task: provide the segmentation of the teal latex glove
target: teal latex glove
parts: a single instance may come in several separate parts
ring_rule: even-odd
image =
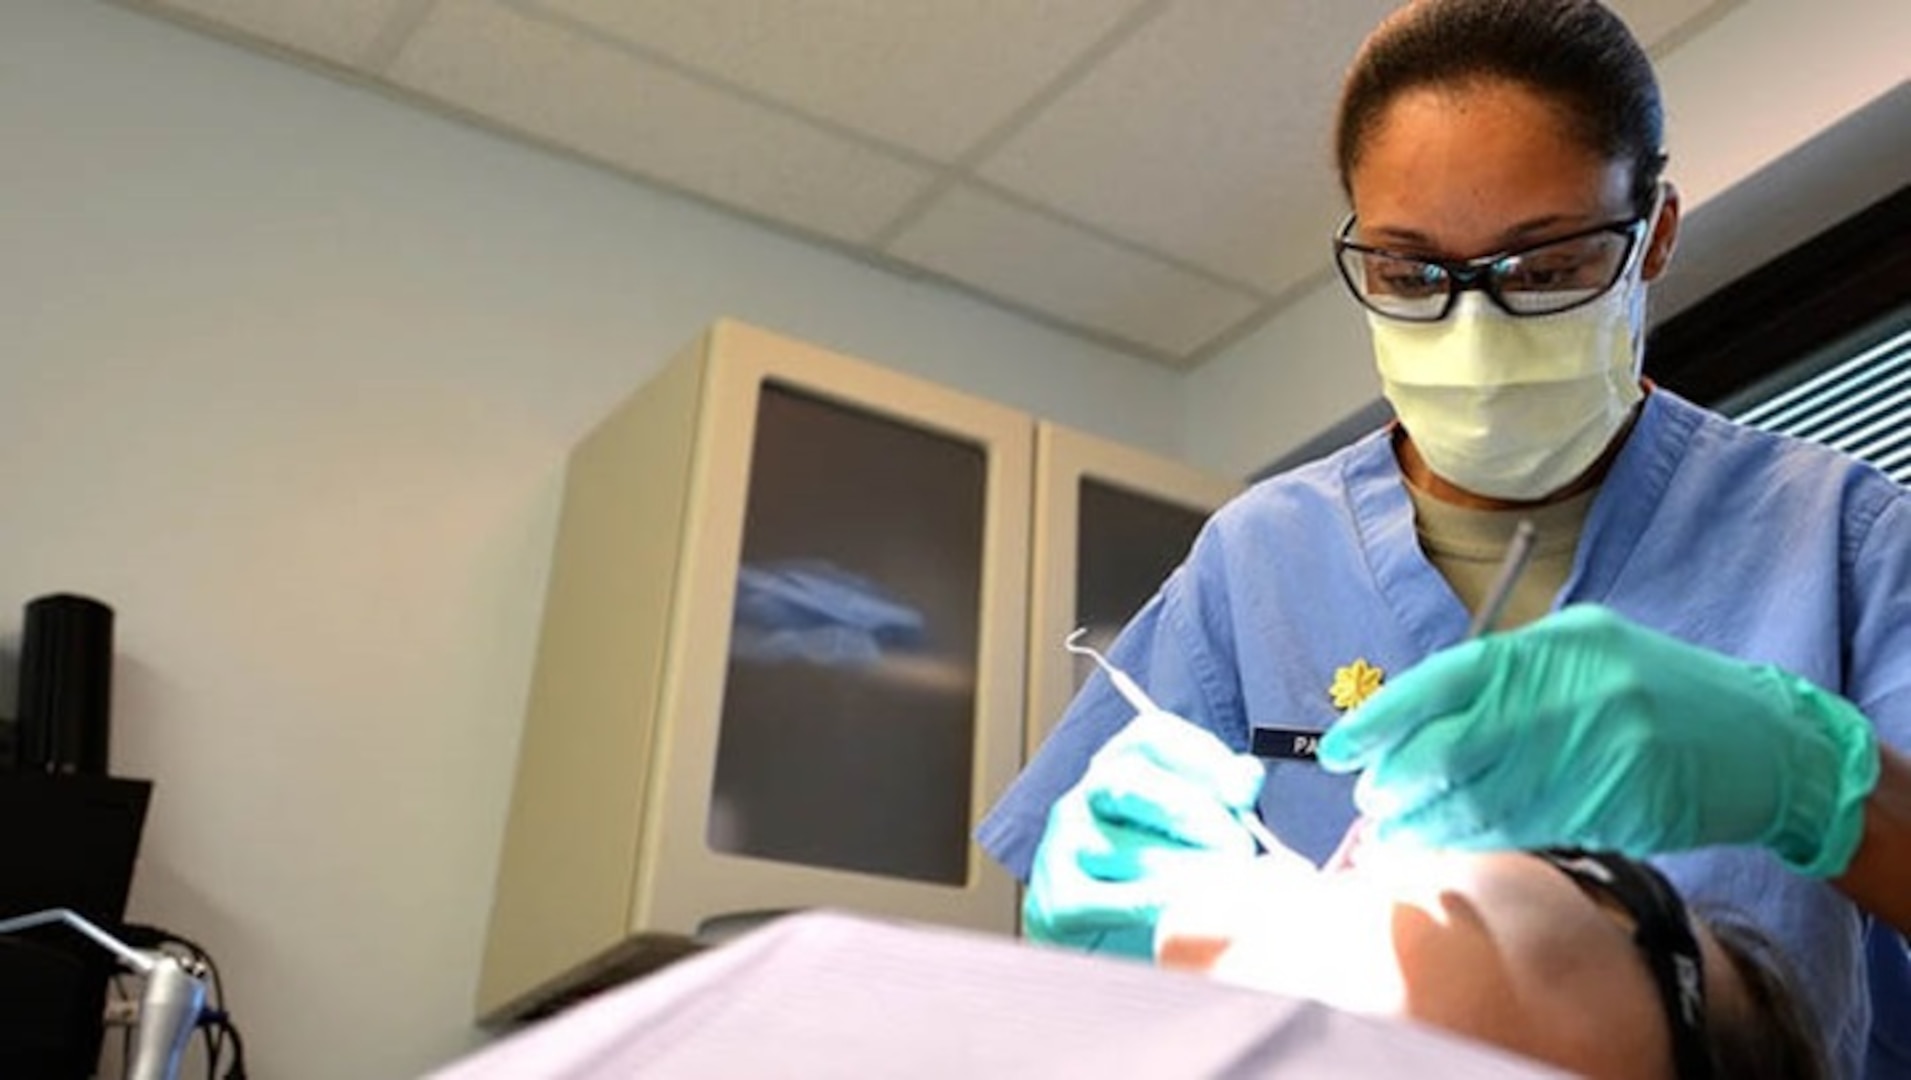
[[[1092,757],[1082,779],[1056,802],[1035,856],[1023,904],[1024,934],[1032,940],[1136,957],[1153,955],[1155,925],[1163,907],[1198,881],[1211,888],[1218,868],[1251,865],[1256,843],[1237,815],[1253,811],[1265,774],[1258,758],[1232,752],[1211,733],[1164,711],[1139,714]]]
[[[1432,846],[1481,849],[1577,846],[1639,856],[1711,845],[1762,844],[1801,873],[1827,878],[1844,872],[1862,837],[1863,802],[1878,780],[1879,754],[1872,724],[1849,702],[1773,667],[1747,664],[1640,627],[1601,607],[1574,606],[1515,631],[1479,638],[1435,655],[1402,675],[1327,732],[1319,746],[1319,763],[1336,772],[1364,769],[1355,799],[1385,837],[1402,837]]]

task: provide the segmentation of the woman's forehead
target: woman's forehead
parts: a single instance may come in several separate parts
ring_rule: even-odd
[[[1633,164],[1601,154],[1581,142],[1554,101],[1518,84],[1498,82],[1454,87],[1424,87],[1406,91],[1389,103],[1368,135],[1348,181],[1363,241],[1409,242],[1453,255],[1483,254],[1572,229],[1610,221],[1628,211]]]

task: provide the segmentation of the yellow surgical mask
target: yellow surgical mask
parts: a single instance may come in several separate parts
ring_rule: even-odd
[[[1567,486],[1593,464],[1606,449],[1640,399],[1645,290],[1635,265],[1607,294],[1586,305],[1553,315],[1516,317],[1499,310],[1478,290],[1463,293],[1449,317],[1437,323],[1414,323],[1368,314],[1383,392],[1426,463],[1437,476],[1474,494],[1510,500],[1536,500]]]

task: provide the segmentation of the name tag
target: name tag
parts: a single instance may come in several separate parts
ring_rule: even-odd
[[[1309,729],[1255,728],[1252,733],[1251,751],[1255,756],[1287,760],[1316,761],[1321,732]]]

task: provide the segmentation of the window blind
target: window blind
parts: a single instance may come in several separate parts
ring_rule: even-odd
[[[1907,326],[1788,388],[1735,413],[1735,418],[1751,426],[1822,443],[1874,464],[1900,483],[1911,483],[1911,326]]]

